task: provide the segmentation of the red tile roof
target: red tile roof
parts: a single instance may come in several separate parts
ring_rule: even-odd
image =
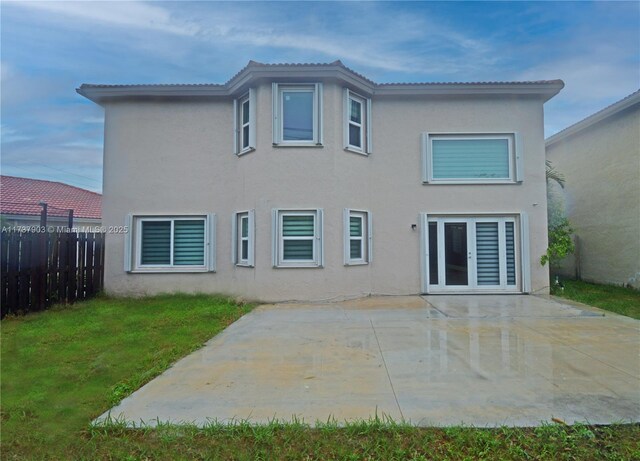
[[[101,207],[102,195],[97,193],[59,182],[1,175],[0,180],[0,210],[1,214],[22,215],[39,215],[42,209],[38,204],[42,202],[47,203],[49,216],[67,216],[68,210],[74,209],[74,218],[81,218],[102,219]]]

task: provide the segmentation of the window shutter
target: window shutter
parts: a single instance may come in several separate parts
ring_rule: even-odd
[[[349,91],[347,88],[343,88],[343,145],[346,150],[349,145]]]
[[[429,181],[431,166],[431,151],[430,144],[429,133],[422,133],[422,146],[423,166],[423,170],[422,179],[423,183],[428,183]]]
[[[131,254],[133,235],[133,228],[132,226],[133,222],[133,218],[131,214],[127,214],[125,218],[124,224],[128,230],[128,232],[125,236],[124,247],[124,272],[131,272],[132,268],[132,254]]]
[[[349,265],[350,238],[349,234],[350,226],[350,211],[347,207],[343,211],[343,262],[344,266]]]
[[[324,267],[324,261],[323,228],[323,209],[317,209],[317,215],[316,236],[316,240],[318,244],[317,250],[318,252],[318,267]]]
[[[248,260],[248,265],[254,268],[255,264],[255,210],[248,210],[248,223],[249,227],[248,232],[249,249]]]
[[[232,247],[231,245],[232,253],[232,264],[237,264],[238,260],[237,250],[238,246],[237,231],[237,226],[238,214],[236,211],[232,216],[232,228],[231,232],[232,238]]]
[[[272,85],[272,141],[276,146],[279,142],[279,119],[280,115],[279,98],[279,91],[278,84],[274,82]]]
[[[372,151],[372,99],[367,97],[366,102],[366,144],[365,142],[366,148],[366,153],[371,155]]]
[[[250,88],[249,91],[249,147],[252,149],[256,149],[256,98],[256,93],[254,88]]]
[[[279,240],[280,239],[278,227],[278,209],[272,209],[272,266],[275,268],[278,264]]]
[[[207,262],[209,272],[216,272],[216,255],[217,251],[216,234],[216,215],[212,213],[207,215],[207,227],[208,229],[207,244],[209,244],[204,247],[207,248],[208,254]]]
[[[316,142],[319,146],[323,144],[323,87],[322,83],[315,83],[315,90],[316,104],[317,110],[314,115],[317,117],[315,129],[316,129]]]
[[[238,125],[239,113],[239,107],[238,100],[234,98],[233,103],[233,153],[237,155],[240,151],[239,146],[239,129]]]
[[[516,182],[523,182],[524,178],[523,165],[524,158],[523,157],[524,152],[523,149],[522,136],[517,131],[514,135],[515,141],[515,154]]]
[[[372,215],[370,211],[367,211],[367,240],[368,238],[367,245],[367,262],[370,263],[372,262],[373,248],[373,240],[372,235],[373,237],[372,220]]]

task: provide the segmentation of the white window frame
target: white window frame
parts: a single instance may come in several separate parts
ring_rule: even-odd
[[[364,265],[369,264],[372,260],[372,217],[370,212],[366,210],[361,210],[345,208],[343,214],[344,244],[344,266],[357,265]],[[352,237],[350,234],[350,221],[351,217],[358,217],[362,219],[362,223],[363,235],[359,237]],[[361,258],[351,259],[350,245],[351,241],[356,239],[361,240]]]
[[[238,212],[234,213],[232,221],[232,261],[234,265],[242,267],[255,267],[255,210],[251,210]],[[248,224],[248,233],[247,237],[242,237],[241,233],[242,229],[242,220],[247,218]],[[247,242],[248,252],[246,260],[242,258],[242,242],[246,240]]]
[[[241,97],[234,100],[234,153],[239,156],[246,154],[255,150],[256,142],[256,103],[255,90],[251,87],[248,92]],[[248,102],[249,106],[248,122],[243,124],[244,104]],[[243,148],[245,139],[243,127],[249,126],[249,132],[247,141],[248,145]]]
[[[273,136],[273,145],[284,147],[290,146],[297,147],[307,147],[322,146],[323,142],[322,126],[323,114],[323,87],[322,83],[277,83],[273,82],[272,87]],[[306,92],[313,91],[313,124],[313,135],[311,140],[297,140],[293,141],[289,140],[284,140],[283,131],[283,93],[293,91]]]
[[[272,212],[272,262],[274,268],[316,268],[324,266],[323,227],[323,209],[319,208],[307,208],[303,209],[273,209]],[[313,237],[284,237],[282,234],[284,216],[300,216],[303,215],[312,215],[314,218],[314,233]],[[284,260],[284,240],[304,240],[313,240],[313,258],[309,260]]]
[[[343,113],[344,125],[343,129],[344,137],[343,142],[345,150],[366,156],[372,152],[371,133],[371,108],[372,104],[370,99],[353,92],[347,88],[343,89]],[[351,99],[361,104],[361,125],[350,120],[350,107]],[[350,140],[349,131],[350,125],[355,125],[360,127],[360,147],[350,144]]]
[[[216,214],[201,214],[187,215],[179,214],[157,215],[135,215],[129,214],[125,222],[129,227],[130,231],[125,242],[125,261],[124,268],[126,272],[154,273],[165,272],[180,272],[184,273],[195,272],[216,272]],[[170,261],[173,260],[173,234],[174,222],[178,220],[204,220],[204,259],[202,265],[145,265],[141,264],[142,248],[142,223],[152,221],[171,221]]]
[[[423,183],[434,184],[511,184],[523,182],[523,155],[521,138],[518,132],[474,133],[425,133],[422,133]],[[433,177],[432,146],[433,140],[444,140],[442,139],[451,140],[499,139],[505,139],[508,141],[509,157],[509,178],[450,178],[442,179]]]

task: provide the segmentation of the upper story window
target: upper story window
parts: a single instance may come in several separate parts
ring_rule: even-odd
[[[255,104],[255,90],[251,89],[244,96],[238,99],[234,100],[234,153],[240,155],[254,150],[256,145],[255,136],[256,129]]]
[[[323,209],[293,210],[274,209],[273,214],[273,267],[323,267],[322,219]]]
[[[255,241],[255,213],[253,209],[245,212],[239,212],[234,214],[233,227],[233,240],[232,244],[233,250],[233,263],[239,266],[254,267]]]
[[[285,84],[273,83],[273,144],[284,146],[314,146],[322,144],[322,84]]]
[[[365,155],[371,153],[371,100],[358,95],[345,88],[344,92],[344,149]]]
[[[128,221],[132,223],[136,234],[131,233],[127,242],[125,252],[125,270],[131,271],[131,248],[134,248],[134,270],[139,271],[166,272],[171,271],[189,272],[206,271],[215,271],[215,235],[215,215],[199,215],[194,216],[143,216],[129,217]]]
[[[423,133],[423,181],[430,183],[446,183],[450,184],[471,183],[512,183],[522,181],[522,154],[517,133],[497,134],[439,134]]]

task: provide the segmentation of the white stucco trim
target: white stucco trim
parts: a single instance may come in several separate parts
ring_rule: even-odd
[[[124,225],[128,228],[128,232],[125,236],[124,247],[124,271],[128,273],[132,271],[132,252],[133,228],[132,226],[133,222],[133,218],[132,214],[126,214],[125,219]]]
[[[522,293],[531,293],[531,277],[530,244],[529,220],[526,212],[520,212],[520,235],[522,278]]]

